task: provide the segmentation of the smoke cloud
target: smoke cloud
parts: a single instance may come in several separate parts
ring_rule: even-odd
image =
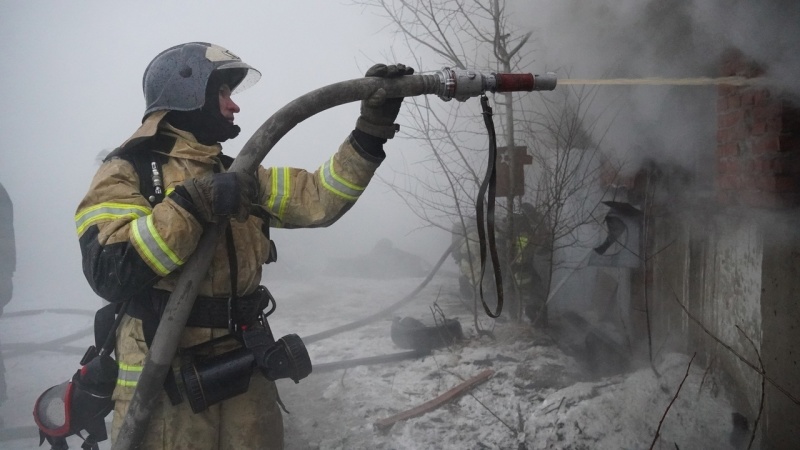
[[[776,92],[800,99],[800,83],[796,80],[800,69],[800,57],[796,51],[800,46],[800,3],[790,0],[776,0],[761,2],[742,0],[600,0],[591,1],[567,0],[562,2],[528,1],[514,13],[518,27],[535,30],[537,55],[533,71],[555,70],[561,78],[716,77],[720,75],[721,60],[725,52],[733,49],[762,66]],[[595,88],[597,97],[589,114],[599,120],[598,132],[608,131],[600,146],[632,163],[631,169],[647,159],[680,165],[688,169],[707,170],[709,162],[700,150],[715,145],[716,86],[601,86]]]

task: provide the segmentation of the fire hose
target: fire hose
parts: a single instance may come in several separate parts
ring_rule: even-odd
[[[445,68],[432,74],[412,75],[394,79],[366,77],[332,84],[307,93],[284,106],[263,123],[246,143],[230,167],[234,172],[253,172],[276,143],[297,124],[318,113],[336,106],[369,98],[376,90],[383,88],[389,98],[435,94],[445,101],[453,99],[462,101],[482,95],[486,92],[503,92],[553,90],[557,84],[555,74],[549,73],[545,75],[484,73],[468,70]],[[143,363],[143,369],[113,450],[136,449],[143,438],[152,411],[158,400],[164,381],[177,350],[178,343],[196,298],[201,280],[210,265],[216,241],[224,234],[227,222],[207,225],[193,255],[185,265],[166,306],[152,343]]]

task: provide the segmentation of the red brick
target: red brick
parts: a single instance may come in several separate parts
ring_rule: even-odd
[[[717,156],[722,158],[729,157],[737,157],[739,153],[738,149],[738,145],[735,143],[726,143],[724,144],[719,144],[717,147],[717,153],[716,151]]]
[[[739,188],[740,184],[739,178],[737,176],[730,174],[721,174],[716,178],[718,188],[725,190],[735,190]]]
[[[738,160],[731,158],[720,158],[717,162],[717,173],[721,175],[735,176],[739,173],[740,169],[740,164]]]
[[[717,144],[732,143],[737,143],[745,139],[747,135],[744,127],[732,127],[724,129],[717,129]]]
[[[775,192],[784,193],[791,193],[800,191],[800,186],[798,183],[798,178],[793,176],[783,175],[779,175],[774,178],[774,186]]]
[[[736,109],[742,106],[743,102],[742,96],[737,92],[736,94],[729,97],[728,98],[728,109]]]
[[[740,88],[735,86],[725,85],[720,85],[718,89],[718,95],[722,97],[729,98],[735,95],[738,95]]]
[[[762,105],[753,106],[752,110],[753,118],[755,122],[766,121],[781,117],[782,109],[781,105],[775,102]]]
[[[767,88],[763,88],[755,91],[753,97],[754,105],[759,106],[764,106],[773,102],[772,97],[770,92]]]
[[[771,173],[778,175],[782,175],[790,173],[790,169],[789,160],[783,157],[776,157],[768,160],[768,167]]]
[[[752,144],[750,148],[753,155],[777,154],[780,149],[780,144],[777,136],[769,135],[764,136],[752,139]]]
[[[762,121],[754,123],[750,127],[750,134],[754,136],[759,136],[767,133],[769,127],[766,121]]]
[[[782,121],[780,117],[774,117],[770,119],[763,122],[765,123],[769,133],[779,133],[782,128]]]
[[[731,131],[729,130],[724,130],[718,129],[716,135],[717,133],[717,138],[718,148],[721,144],[725,144],[728,143],[732,140],[731,137]]]
[[[747,189],[771,192],[774,192],[774,175],[770,174],[762,174],[762,175],[755,177],[748,181],[746,185]]]
[[[787,157],[784,155],[778,155],[778,156],[762,158],[753,161],[758,161],[758,165],[754,164],[753,168],[754,172],[761,173],[770,173],[774,175],[779,175],[784,176],[797,174],[800,169],[800,159]],[[757,166],[759,170],[755,170]]]
[[[749,160],[749,167],[753,175],[758,176],[762,174],[773,174],[773,160],[776,158],[770,157],[755,157]]]
[[[755,97],[756,93],[751,89],[749,89],[741,93],[740,100],[740,106],[747,107],[755,105]]]
[[[726,128],[734,126],[739,124],[743,122],[745,117],[744,111],[740,109],[736,109],[718,115],[718,128]]]
[[[755,158],[747,161],[747,169],[750,173],[755,174],[773,174],[772,165],[772,158]]]
[[[774,175],[770,177],[765,177],[759,181],[759,188],[768,192],[799,192],[798,180],[797,177],[786,175]]]
[[[798,177],[783,175],[766,174],[759,177],[755,177],[747,184],[749,188],[771,193],[784,193],[799,192]]]

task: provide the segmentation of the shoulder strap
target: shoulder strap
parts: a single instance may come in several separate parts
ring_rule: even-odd
[[[175,142],[174,138],[162,135],[157,135],[141,144],[130,147],[121,147],[114,150],[105,158],[104,162],[116,157],[124,159],[133,165],[140,181],[140,191],[153,207],[165,198],[162,167],[168,160],[168,154]]]

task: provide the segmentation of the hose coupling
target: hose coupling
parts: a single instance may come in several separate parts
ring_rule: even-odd
[[[498,92],[509,92],[554,90],[557,84],[557,78],[555,73],[549,72],[543,75],[535,75],[528,73],[515,74],[509,73],[493,73],[485,74],[477,71],[465,69],[454,69],[446,67],[435,73],[440,82],[437,94],[443,101],[448,101],[454,98],[459,101],[465,101],[469,98],[479,96],[488,91],[493,93]]]

